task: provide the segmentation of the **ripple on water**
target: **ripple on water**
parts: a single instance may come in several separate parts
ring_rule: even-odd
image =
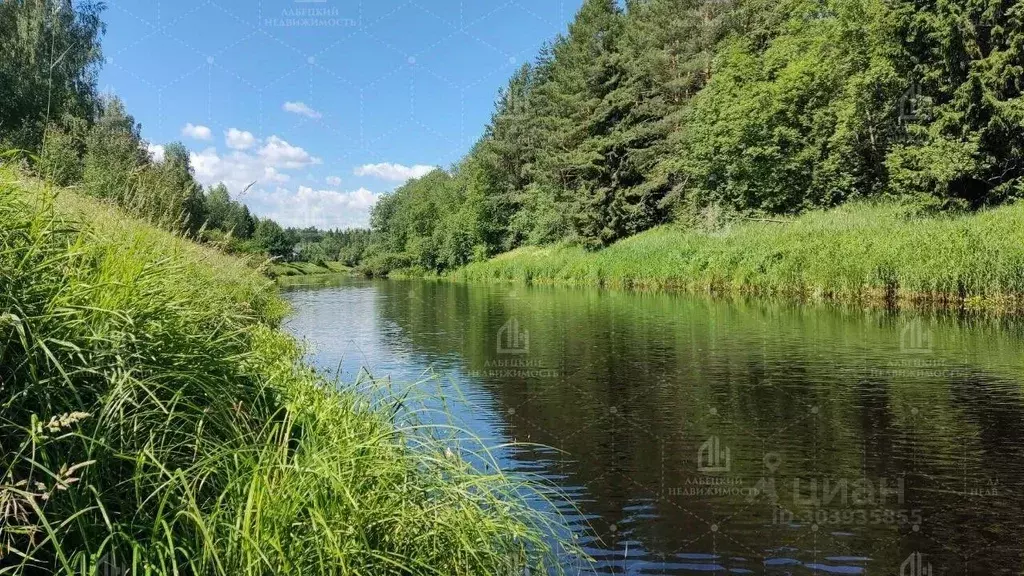
[[[706,572],[860,574],[897,574],[909,555],[920,553],[936,574],[962,568],[962,557],[972,557],[971,573],[990,574],[1021,565],[1024,546],[1024,409],[1024,340],[1008,331],[932,317],[667,295],[520,287],[464,285],[439,282],[349,282],[345,286],[288,293],[294,311],[285,328],[311,344],[311,359],[320,368],[354,376],[363,366],[396,382],[418,382],[433,369],[447,381],[422,387],[427,395],[446,394],[444,405],[474,435],[502,445],[498,462],[525,476],[542,478],[562,491],[565,500],[536,504],[561,515],[599,562],[599,573],[668,575]],[[826,484],[904,482],[899,499],[858,505],[839,493],[829,506],[815,505]],[[529,337],[529,349],[510,358],[497,341],[512,318]],[[749,494],[762,480],[777,487],[777,500]],[[510,363],[552,370],[542,373],[490,370]],[[792,482],[799,481],[803,493],[794,496]],[[793,548],[794,541],[817,549]]]

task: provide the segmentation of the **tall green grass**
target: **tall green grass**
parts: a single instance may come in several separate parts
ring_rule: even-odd
[[[534,488],[496,472],[479,472],[427,435],[395,425],[392,406],[372,405],[361,395],[340,390],[303,365],[298,345],[275,328],[286,310],[269,281],[242,262],[127,218],[121,213],[64,191],[56,196],[17,181],[14,173],[0,169],[0,574],[209,574],[231,576],[265,574],[521,574],[528,565],[538,574],[553,569],[556,543],[547,538],[557,521],[530,509],[521,494]]]
[[[523,248],[454,272],[455,279],[473,281],[510,281],[637,288],[727,292],[849,302],[884,303],[897,306],[923,305],[1019,312],[1024,296],[1024,204],[1015,204],[967,216],[910,217],[897,205],[852,204],[783,221],[738,223],[715,231],[702,231],[666,226],[642,233],[594,254],[568,246]]]
[[[284,263],[270,263],[265,268],[265,273],[272,278],[283,278],[322,275],[341,274],[345,274],[351,272],[350,268],[339,262],[325,262],[321,263],[303,262],[286,262]]]

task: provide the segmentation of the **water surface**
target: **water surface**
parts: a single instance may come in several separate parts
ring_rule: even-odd
[[[576,506],[563,508],[600,574],[895,574],[1020,574],[1024,568],[1024,415],[1022,338],[1011,329],[950,319],[781,304],[716,301],[701,297],[516,286],[470,286],[439,282],[345,280],[339,286],[288,291],[294,310],[286,328],[309,343],[314,363],[351,381],[362,368],[400,382],[418,382],[476,435],[495,445],[512,441],[548,446],[499,451],[503,466],[543,476],[560,487]]]

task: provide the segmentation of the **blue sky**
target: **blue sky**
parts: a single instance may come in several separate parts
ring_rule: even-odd
[[[564,30],[581,3],[577,0],[176,0],[107,0],[105,50],[107,60],[100,77],[100,87],[123,98],[157,157],[163,144],[181,140],[191,151],[197,177],[205,186],[223,180],[235,196],[252,180],[258,183],[241,198],[259,215],[273,217],[285,225],[329,228],[367,225],[369,209],[380,195],[436,166],[446,167],[461,158],[478,138],[490,116],[496,94],[519,65],[534,58],[542,44]]]

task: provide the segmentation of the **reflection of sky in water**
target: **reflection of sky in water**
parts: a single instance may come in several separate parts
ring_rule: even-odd
[[[285,328],[306,341],[318,368],[341,371],[340,382],[352,384],[363,369],[393,382],[392,393],[408,393],[406,406],[427,423],[460,427],[492,447],[513,441],[552,445],[558,450],[528,444],[499,449],[492,454],[502,468],[537,475],[558,486],[573,503],[557,503],[602,574],[900,574],[916,550],[924,550],[922,569],[935,561],[934,573],[1020,573],[1023,549],[1019,518],[1024,467],[1024,404],[1020,397],[1020,341],[961,328],[913,324],[919,346],[905,347],[900,323],[885,318],[719,303],[679,297],[402,282],[350,281],[339,287],[288,292],[294,311]],[[903,478],[908,486],[904,507],[921,511],[927,522],[852,522],[802,514],[790,516],[738,495],[690,495],[690,480],[703,477],[697,451],[713,435],[731,450],[733,469],[725,474],[746,489],[767,475],[777,480],[784,505],[794,499],[789,482],[809,478]],[[481,373],[491,362],[510,359],[495,352],[495,334],[512,317],[530,330],[531,362],[558,369],[558,377],[496,377]],[[959,486],[989,486],[995,479],[1003,490],[991,501],[961,494]],[[463,447],[468,438],[448,432],[444,436]]]
[[[404,406],[423,424],[436,426],[433,433],[465,442],[471,438],[481,439],[488,449],[508,442],[502,419],[494,415],[496,408],[493,396],[462,375],[460,360],[455,354],[429,358],[415,351],[402,336],[402,329],[392,322],[382,318],[377,309],[380,298],[393,297],[379,293],[376,288],[364,286],[288,292],[287,296],[295,311],[285,324],[285,329],[305,341],[315,367],[328,371],[344,385],[360,382],[369,389],[379,388],[392,397],[402,397]],[[508,464],[511,455],[504,450],[495,455]],[[458,434],[456,429],[468,431],[471,435]],[[466,447],[476,452],[475,441]],[[370,377],[379,380],[376,384],[369,383]]]
[[[381,298],[393,297],[379,292],[376,288],[363,285],[315,290],[294,290],[286,294],[294,313],[286,320],[284,328],[304,341],[314,366],[327,372],[343,386],[358,383],[364,392],[388,398],[401,397],[404,411],[412,416],[406,423],[428,427],[431,435],[446,442],[474,466],[485,471],[496,465],[508,472],[553,482],[558,479],[546,474],[546,462],[555,457],[557,451],[541,446],[523,446],[514,443],[492,394],[463,373],[461,357],[455,354],[429,358],[415,351],[402,336],[402,329],[379,315],[378,306]],[[559,495],[548,494],[545,500],[528,493],[519,494],[537,509],[560,514],[569,519],[568,525],[585,533],[584,520],[573,507],[570,500],[582,491],[577,487],[566,489],[559,486]],[[404,297],[417,297],[413,292]]]

